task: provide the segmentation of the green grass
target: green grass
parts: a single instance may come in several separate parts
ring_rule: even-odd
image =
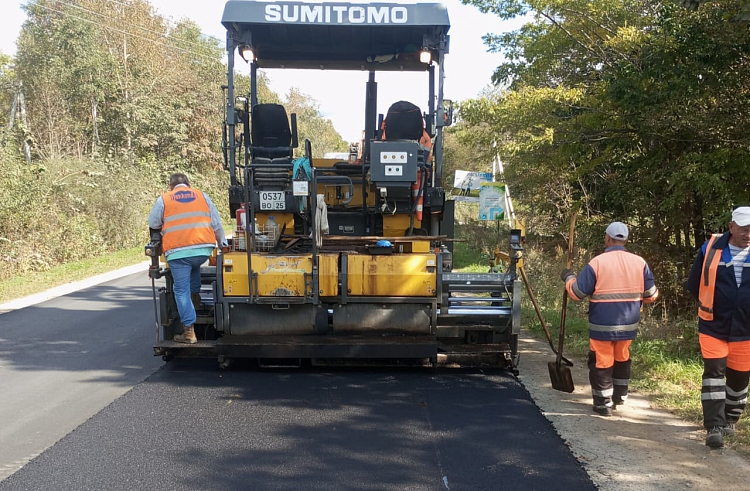
[[[109,254],[53,267],[45,271],[29,273],[6,280],[0,282],[0,303],[42,292],[48,289],[65,284],[81,280],[97,275],[142,262],[147,259],[143,254],[143,247],[136,247]]]
[[[667,408],[687,420],[699,423],[703,420],[699,397],[701,388],[702,362],[698,355],[693,356],[673,352],[670,348],[669,342],[661,340],[653,340],[642,337],[635,341],[631,351],[633,362],[633,387],[652,396],[652,400],[659,406]]]
[[[487,272],[489,268],[489,259],[486,254],[483,253],[474,249],[466,242],[454,242],[454,249],[453,257],[454,263],[454,270],[464,272]]]

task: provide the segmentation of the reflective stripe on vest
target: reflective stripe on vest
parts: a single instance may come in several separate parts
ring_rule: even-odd
[[[698,300],[699,300],[698,317],[706,321],[713,321],[713,306],[717,273],[722,251],[714,248],[713,245],[717,239],[722,236],[719,234],[713,234],[707,244],[702,267],[699,291]]]
[[[163,249],[165,253],[173,249],[195,245],[208,244],[215,244],[215,234],[211,225],[210,210],[202,192],[188,187],[180,186],[162,195],[164,206],[164,214],[162,232]]]

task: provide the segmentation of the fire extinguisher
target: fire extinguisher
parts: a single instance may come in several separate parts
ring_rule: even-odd
[[[420,168],[417,173],[417,177],[416,182],[413,183],[411,187],[413,197],[416,202],[416,212],[415,214],[416,220],[422,221],[423,213],[423,193],[420,193],[420,189],[422,180],[421,175],[422,171]]]

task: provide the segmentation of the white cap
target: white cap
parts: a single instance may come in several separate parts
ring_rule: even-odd
[[[742,227],[750,225],[750,207],[746,206],[735,208],[732,214],[732,221],[736,223],[738,226]]]
[[[628,228],[624,223],[620,222],[613,222],[606,228],[606,234],[612,238],[616,240],[627,240],[628,236]]]

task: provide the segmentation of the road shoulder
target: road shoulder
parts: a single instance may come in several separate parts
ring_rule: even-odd
[[[552,389],[547,363],[555,358],[547,343],[531,337],[528,333],[522,333],[519,348],[521,354],[519,378],[545,416],[550,421],[601,491],[662,491],[692,489],[741,489],[747,487],[747,478],[750,474],[750,461],[731,449],[711,450],[704,445],[705,432],[702,428],[682,420],[666,411],[653,408],[647,398],[637,393],[630,393],[626,406],[620,406],[611,418],[604,418],[593,413],[587,366],[576,359],[571,369],[576,388],[571,395]]]
[[[0,314],[34,305],[55,298],[65,295],[93,286],[139,272],[148,270],[149,262],[142,262],[137,264],[94,276],[86,279],[61,285],[36,294],[16,299],[0,304]]]

